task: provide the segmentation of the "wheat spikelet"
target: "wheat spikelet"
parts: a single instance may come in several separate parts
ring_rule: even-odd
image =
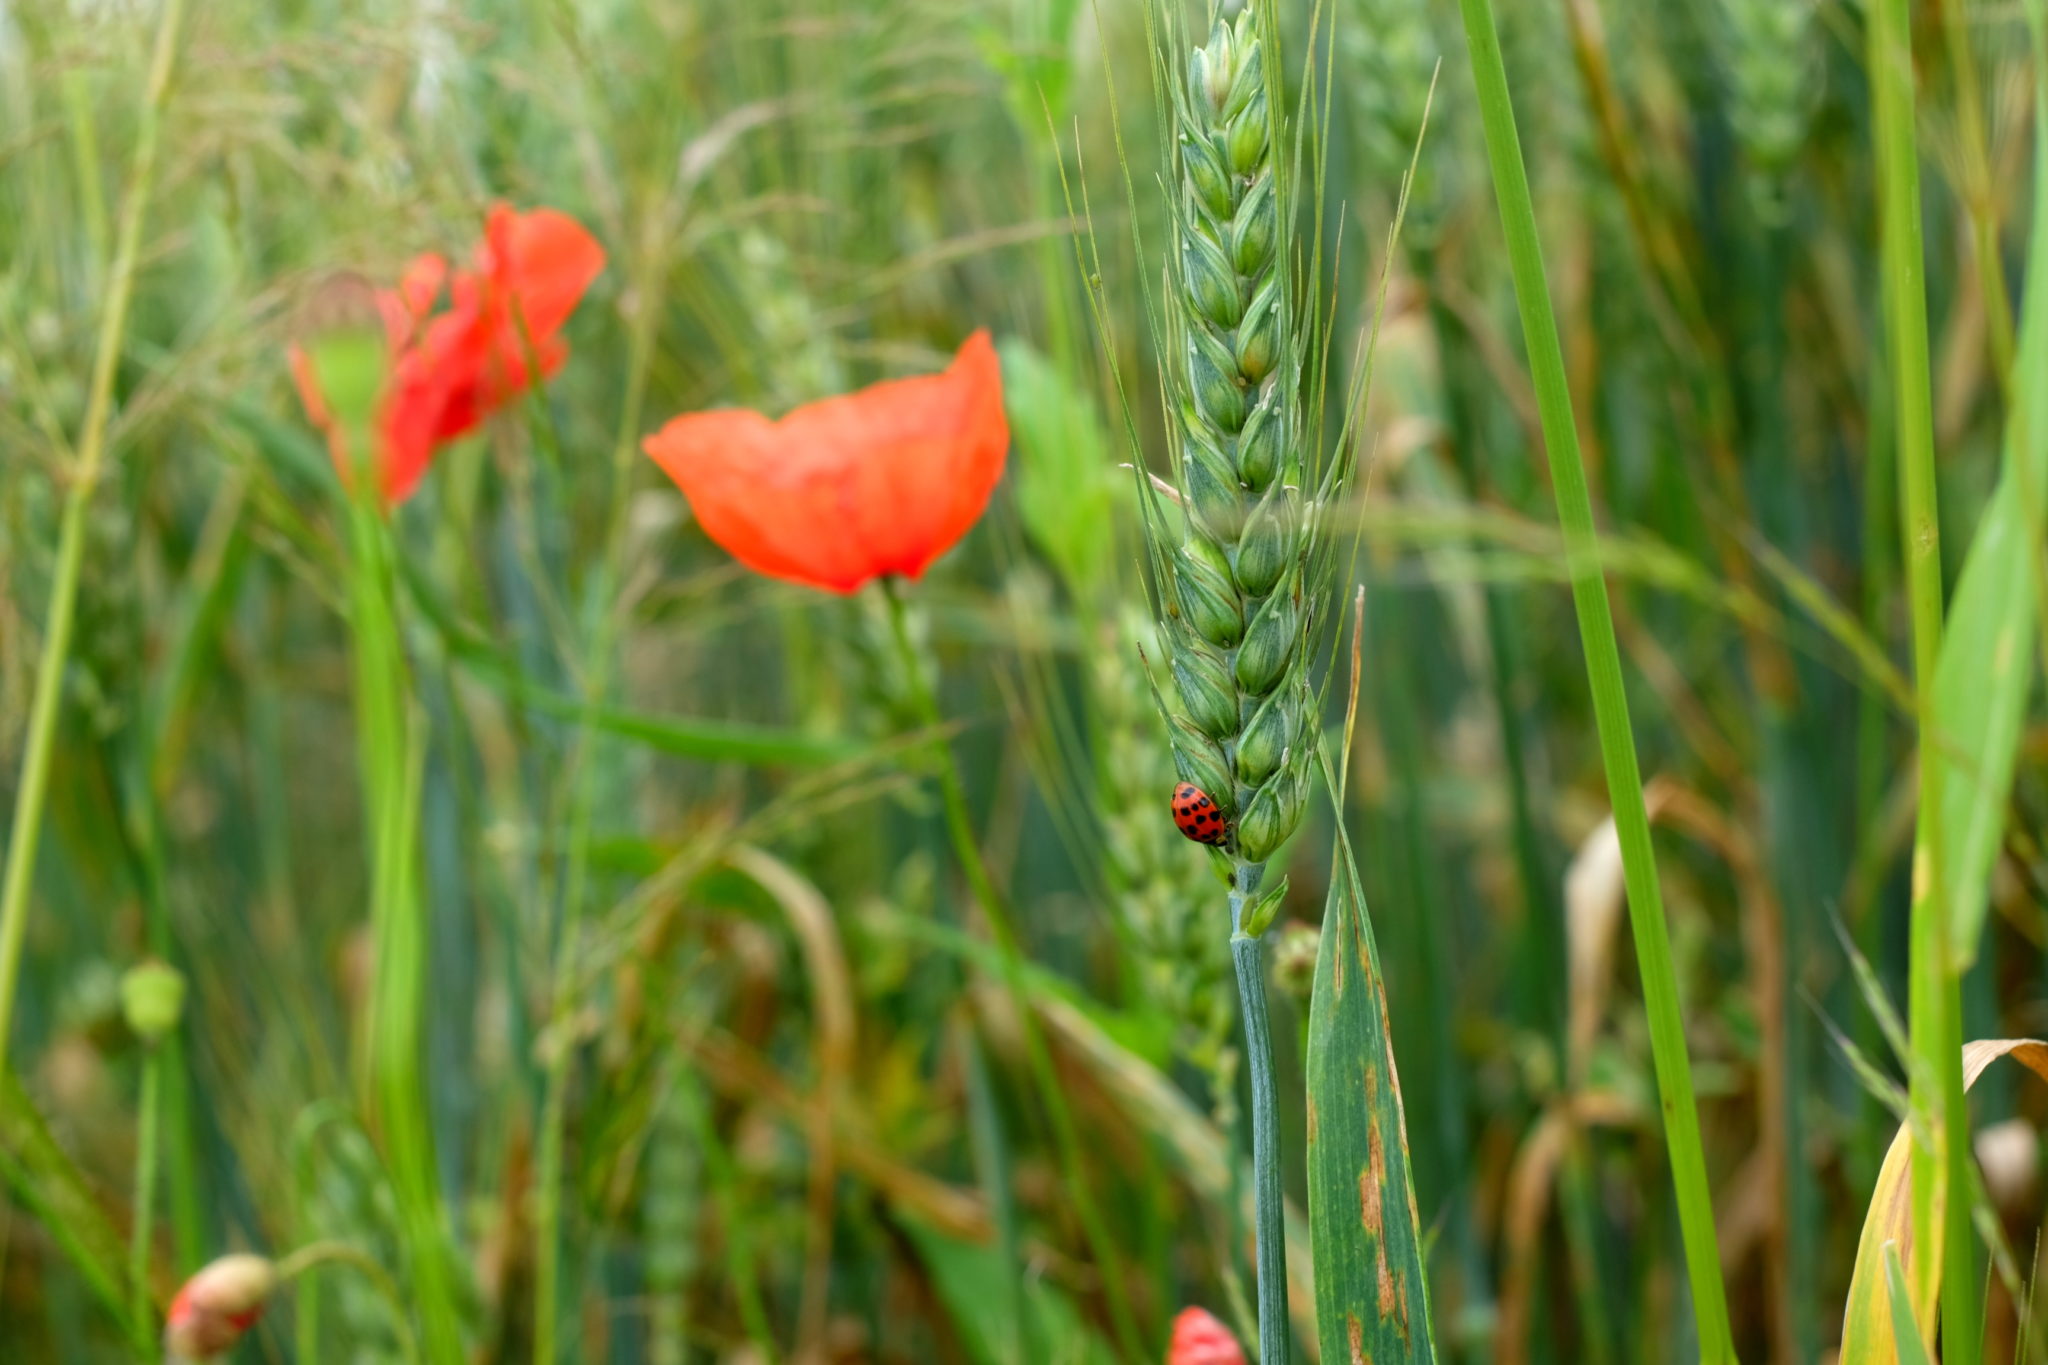
[[[1163,626],[1181,710],[1169,718],[1180,777],[1210,793],[1233,823],[1223,852],[1237,892],[1255,890],[1263,863],[1298,825],[1307,792],[1315,707],[1308,679],[1307,547],[1302,491],[1305,473],[1295,402],[1300,365],[1281,250],[1282,207],[1263,49],[1249,9],[1232,24],[1216,23],[1206,45],[1191,52],[1184,84],[1173,91],[1177,125],[1174,250],[1166,330],[1179,362],[1169,382],[1178,419],[1179,513],[1154,504],[1148,516],[1164,609]]]

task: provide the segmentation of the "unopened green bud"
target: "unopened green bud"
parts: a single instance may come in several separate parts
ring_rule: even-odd
[[[1239,738],[1236,753],[1236,773],[1244,783],[1255,785],[1264,781],[1279,768],[1299,728],[1295,720],[1300,700],[1285,690],[1273,692],[1257,710]]]
[[[1277,362],[1280,342],[1279,275],[1275,271],[1254,298],[1237,330],[1235,347],[1238,371],[1247,381],[1256,384],[1270,373]]]
[[[1299,518],[1296,493],[1277,481],[1253,510],[1244,527],[1236,559],[1236,574],[1239,585],[1248,596],[1257,597],[1271,591],[1296,560],[1299,540]]]
[[[1240,687],[1251,696],[1265,696],[1281,680],[1300,643],[1300,612],[1291,589],[1283,588],[1272,593],[1257,611],[1248,627],[1236,658],[1235,675]]]
[[[1208,45],[1191,55],[1190,89],[1201,93],[1213,111],[1222,112],[1231,93],[1236,72],[1236,55],[1232,31],[1219,21],[1214,27]]]
[[[1175,715],[1171,719],[1172,734],[1171,740],[1177,777],[1208,793],[1227,817],[1234,809],[1234,787],[1221,748],[1184,717]]]
[[[124,1018],[130,1030],[143,1041],[153,1045],[171,1033],[180,1022],[187,990],[185,979],[179,971],[167,963],[151,959],[125,971],[120,982],[120,994]]]
[[[1240,481],[1254,492],[1264,492],[1279,468],[1285,445],[1286,426],[1279,396],[1275,390],[1250,413],[1239,437],[1237,448],[1237,473]]]
[[[1203,733],[1212,738],[1221,739],[1235,733],[1240,720],[1236,692],[1222,656],[1184,630],[1172,651],[1172,672],[1189,720]]]
[[[1224,543],[1234,543],[1243,527],[1245,514],[1242,493],[1228,457],[1215,447],[1209,434],[1198,420],[1189,420],[1184,425],[1187,434],[1182,453],[1183,475],[1188,499],[1197,517],[1213,536]]]
[[[1253,99],[1264,93],[1263,54],[1249,5],[1239,16],[1232,38],[1234,53],[1233,68],[1230,73],[1229,88],[1218,107],[1221,119],[1227,122],[1234,119],[1249,106]]]
[[[1229,124],[1225,137],[1225,157],[1227,166],[1236,174],[1249,175],[1258,169],[1266,159],[1270,132],[1267,97],[1261,86],[1256,91],[1242,112],[1236,115]]]
[[[1243,315],[1244,303],[1237,277],[1221,246],[1211,239],[1204,228],[1194,227],[1183,233],[1182,264],[1186,291],[1198,314],[1220,327],[1235,327]]]
[[[1179,601],[1183,616],[1194,630],[1210,643],[1225,647],[1234,646],[1243,635],[1244,620],[1241,600],[1232,582],[1227,561],[1213,543],[1197,535],[1184,544],[1175,561]]]
[[[1258,893],[1249,905],[1241,912],[1238,930],[1249,937],[1260,937],[1275,920],[1288,890],[1288,879],[1283,876],[1275,883]]]
[[[1188,348],[1188,370],[1190,390],[1199,412],[1207,421],[1223,431],[1234,433],[1241,427],[1246,415],[1246,394],[1236,375],[1236,360],[1228,348],[1204,327],[1197,325],[1190,328]]]
[[[1231,227],[1231,260],[1240,274],[1252,276],[1265,269],[1273,260],[1278,229],[1277,204],[1273,176],[1262,176],[1238,206]]]
[[[1306,784],[1291,773],[1284,773],[1258,789],[1238,822],[1237,832],[1240,854],[1247,862],[1263,863],[1292,835],[1299,823],[1306,796]]]
[[[1186,180],[1192,194],[1202,207],[1219,220],[1229,221],[1233,214],[1236,196],[1232,180],[1219,151],[1207,133],[1197,129],[1184,129],[1181,136],[1182,162]]]

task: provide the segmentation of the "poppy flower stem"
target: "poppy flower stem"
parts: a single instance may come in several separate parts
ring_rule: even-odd
[[[1078,1132],[1027,996],[1022,957],[1013,920],[980,852],[959,771],[945,739],[935,737],[930,745],[950,840],[995,941],[1003,984],[1017,1018],[1030,1072],[1053,1132],[1062,1175],[1095,1263],[1120,1350],[1127,1360],[1149,1359],[1119,1271],[1115,1245],[1085,1180]],[[905,606],[895,577],[885,576],[879,580],[886,603],[893,639],[907,677],[918,720],[933,735],[939,737],[944,720],[908,629]]]

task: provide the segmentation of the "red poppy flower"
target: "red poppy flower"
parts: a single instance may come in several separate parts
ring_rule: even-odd
[[[644,449],[682,489],[706,533],[749,568],[766,575],[847,594],[883,573],[916,578],[976,523],[1001,475],[1009,442],[997,355],[986,331],[977,331],[961,347],[950,367],[940,374],[890,381],[797,408],[776,422],[749,410],[725,409],[680,416],[644,442]]]
[[[568,355],[558,333],[606,261],[601,245],[573,219],[549,208],[519,213],[499,203],[491,208],[471,269],[451,273],[444,258],[429,253],[413,260],[396,289],[377,292],[390,361],[378,419],[379,461],[387,503],[395,506],[411,494],[439,446],[467,434],[532,383],[530,356],[544,379],[558,371]],[[346,453],[305,355],[294,347],[291,365],[310,418],[329,433],[330,446],[345,478],[349,472]],[[450,306],[438,315],[432,311],[445,288]]]
[[[1165,1365],[1246,1365],[1246,1360],[1238,1341],[1219,1320],[1202,1308],[1189,1307],[1182,1310],[1175,1318]]]

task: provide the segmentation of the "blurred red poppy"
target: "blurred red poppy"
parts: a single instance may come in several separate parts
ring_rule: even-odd
[[[412,261],[395,290],[378,290],[377,301],[386,337],[389,365],[378,418],[379,461],[387,503],[396,506],[412,493],[440,445],[465,435],[531,384],[530,357],[544,379],[558,371],[569,353],[558,332],[606,262],[602,246],[571,217],[547,208],[520,213],[501,203],[492,206],[471,269],[451,272],[444,258],[428,253]],[[346,453],[306,356],[295,346],[290,360],[309,417],[329,433],[330,447],[345,478],[349,472]],[[449,307],[432,313],[445,288]]]
[[[1246,1359],[1237,1340],[1219,1320],[1201,1307],[1187,1307],[1175,1317],[1165,1365],[1246,1365]]]
[[[846,594],[883,573],[917,578],[978,520],[1003,470],[1009,440],[997,357],[987,331],[977,331],[963,344],[949,368],[940,374],[895,380],[799,407],[776,422],[750,410],[722,409],[678,417],[644,442],[644,448],[681,488],[707,534],[749,568],[766,575]]]

